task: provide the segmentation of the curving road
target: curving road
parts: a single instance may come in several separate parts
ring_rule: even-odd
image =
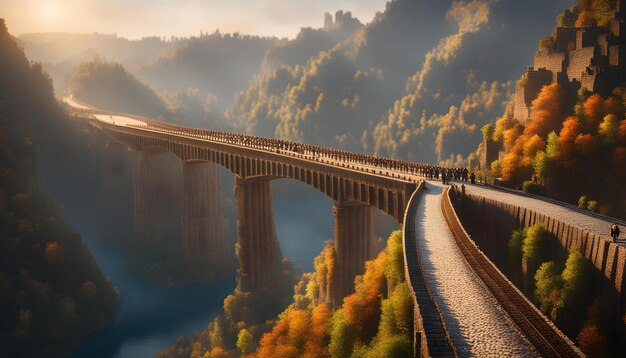
[[[80,102],[73,97],[73,95],[70,95],[63,98],[63,102],[70,106],[70,107],[81,110],[96,110],[96,108],[91,106],[89,106],[81,102]]]
[[[440,183],[429,182],[423,194],[415,216],[418,242],[418,249],[425,279],[433,297],[440,309],[459,357],[475,356],[480,357],[535,357],[540,356],[532,345],[500,306],[495,298],[467,263],[445,221],[441,208],[443,187]]]
[[[498,190],[478,184],[473,185],[465,183],[466,187],[466,193],[482,197],[490,198],[505,203],[520,206],[568,223],[573,223],[577,226],[590,232],[600,236],[610,237],[610,227],[614,221],[609,218],[605,219],[588,214],[568,206],[560,205],[550,202],[506,191]],[[626,227],[621,233],[626,234]],[[620,245],[624,246],[624,242],[620,241]]]
[[[109,114],[97,113],[98,109],[95,108],[78,101],[72,96],[68,96],[62,100],[71,107],[79,110],[94,111],[93,117],[98,120],[105,123],[122,126],[129,126],[146,125],[146,121],[143,121],[136,118],[132,118],[128,116],[117,114]]]

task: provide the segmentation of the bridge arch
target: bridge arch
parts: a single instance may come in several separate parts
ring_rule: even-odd
[[[155,125],[133,127],[99,124],[114,138],[141,153],[167,151],[177,156],[184,166],[200,166],[204,163],[214,163],[231,172],[235,178],[235,193],[237,205],[237,227],[239,266],[238,288],[243,291],[253,291],[263,288],[272,288],[276,283],[281,255],[276,234],[270,181],[277,179],[288,179],[302,183],[315,189],[333,201],[334,238],[337,261],[337,285],[329,290],[323,300],[333,305],[339,305],[344,297],[353,291],[354,277],[362,273],[365,261],[373,257],[375,248],[372,207],[391,217],[398,223],[402,222],[406,204],[410,196],[416,189],[417,183],[387,172],[363,163],[346,162],[355,155],[349,154],[344,158],[331,150],[302,150],[296,145],[267,145],[251,142],[237,134],[238,141],[232,142],[220,139],[228,133],[218,134],[211,137],[195,129],[183,130]]]
[[[269,179],[286,178],[302,182],[316,189],[335,201],[344,202],[352,201],[371,206],[394,218],[396,222],[401,223],[406,204],[416,185],[408,182],[399,186],[399,181],[374,173],[367,175],[357,171],[350,166],[332,162],[328,159],[298,154],[295,159],[293,153],[265,151],[240,147],[228,144],[197,140],[181,137],[178,142],[159,134],[148,136],[143,133],[120,133],[116,131],[115,135],[123,143],[140,152],[149,151],[168,151],[179,157],[182,162],[205,161],[217,164],[229,171],[237,178],[244,180],[264,177]],[[132,127],[125,130],[132,131]]]

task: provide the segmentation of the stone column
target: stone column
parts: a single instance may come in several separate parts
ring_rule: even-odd
[[[271,185],[270,180],[266,178],[247,180],[237,178],[235,185],[235,195],[237,202],[238,217],[237,222],[237,254],[239,261],[239,273],[238,288],[242,291],[255,291],[261,288],[275,288],[277,272],[280,263],[281,255],[276,235],[273,211]]]
[[[231,255],[225,235],[225,224],[220,205],[220,182],[217,167],[214,163],[196,161],[183,163],[183,192],[182,215],[182,245],[185,258],[193,266],[200,268],[208,268],[214,276],[218,277],[228,273],[232,268]]]
[[[177,167],[172,163],[155,160],[158,153],[148,152],[139,154],[138,165],[134,172],[135,231],[135,239],[141,245],[154,245],[167,246],[180,239],[180,187],[179,178],[176,174],[180,171],[180,163]]]
[[[371,209],[368,205],[354,202],[335,202],[333,207],[334,221],[334,245],[336,253],[336,272],[329,296],[332,306],[337,307],[341,305],[343,298],[354,291],[354,280],[356,276],[364,273],[366,261],[372,258],[375,254],[375,247],[374,224]]]

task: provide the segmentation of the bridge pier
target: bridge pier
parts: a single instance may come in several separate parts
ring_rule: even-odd
[[[272,202],[271,184],[269,178],[259,178],[244,180],[237,177],[235,184],[235,195],[237,202],[238,217],[237,222],[237,254],[239,261],[239,272],[238,287],[242,292],[255,291],[262,288],[271,288],[276,286],[277,270],[280,264],[281,256],[279,245],[276,234]]]
[[[121,236],[126,235],[125,228],[132,227],[134,220],[133,193],[132,189],[133,181],[133,169],[135,168],[137,159],[135,154],[128,151],[127,147],[121,143],[98,136],[96,139],[96,151],[99,155],[99,159],[102,163],[101,180],[101,184],[98,202],[99,202],[101,212],[107,216],[107,220],[103,220],[98,223],[114,236]],[[111,223],[115,223],[115,227],[111,227]]]
[[[219,203],[220,182],[216,164],[202,161],[183,162],[183,189],[182,220],[182,247],[185,258],[194,267],[202,268],[208,267],[214,276],[221,276],[231,270],[233,264],[231,254],[228,249],[225,233],[224,220]]]
[[[368,205],[354,202],[335,202],[333,207],[334,221],[334,244],[336,255],[336,273],[334,283],[331,287],[332,292],[328,293],[332,306],[340,306],[344,297],[354,292],[354,280],[356,276],[365,273],[365,262],[375,256],[375,247],[374,224],[371,209]]]
[[[172,242],[172,237],[177,239],[180,235],[180,186],[179,177],[175,174],[180,171],[180,167],[172,167],[171,163],[167,163],[157,160],[158,153],[149,151],[139,153],[138,164],[134,172],[134,183],[135,239],[141,245],[157,245],[166,246]]]

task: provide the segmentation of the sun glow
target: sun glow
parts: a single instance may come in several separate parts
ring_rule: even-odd
[[[42,4],[40,9],[40,13],[43,19],[48,20],[53,20],[57,18],[58,18],[60,11],[58,4],[51,2],[47,2]]]

